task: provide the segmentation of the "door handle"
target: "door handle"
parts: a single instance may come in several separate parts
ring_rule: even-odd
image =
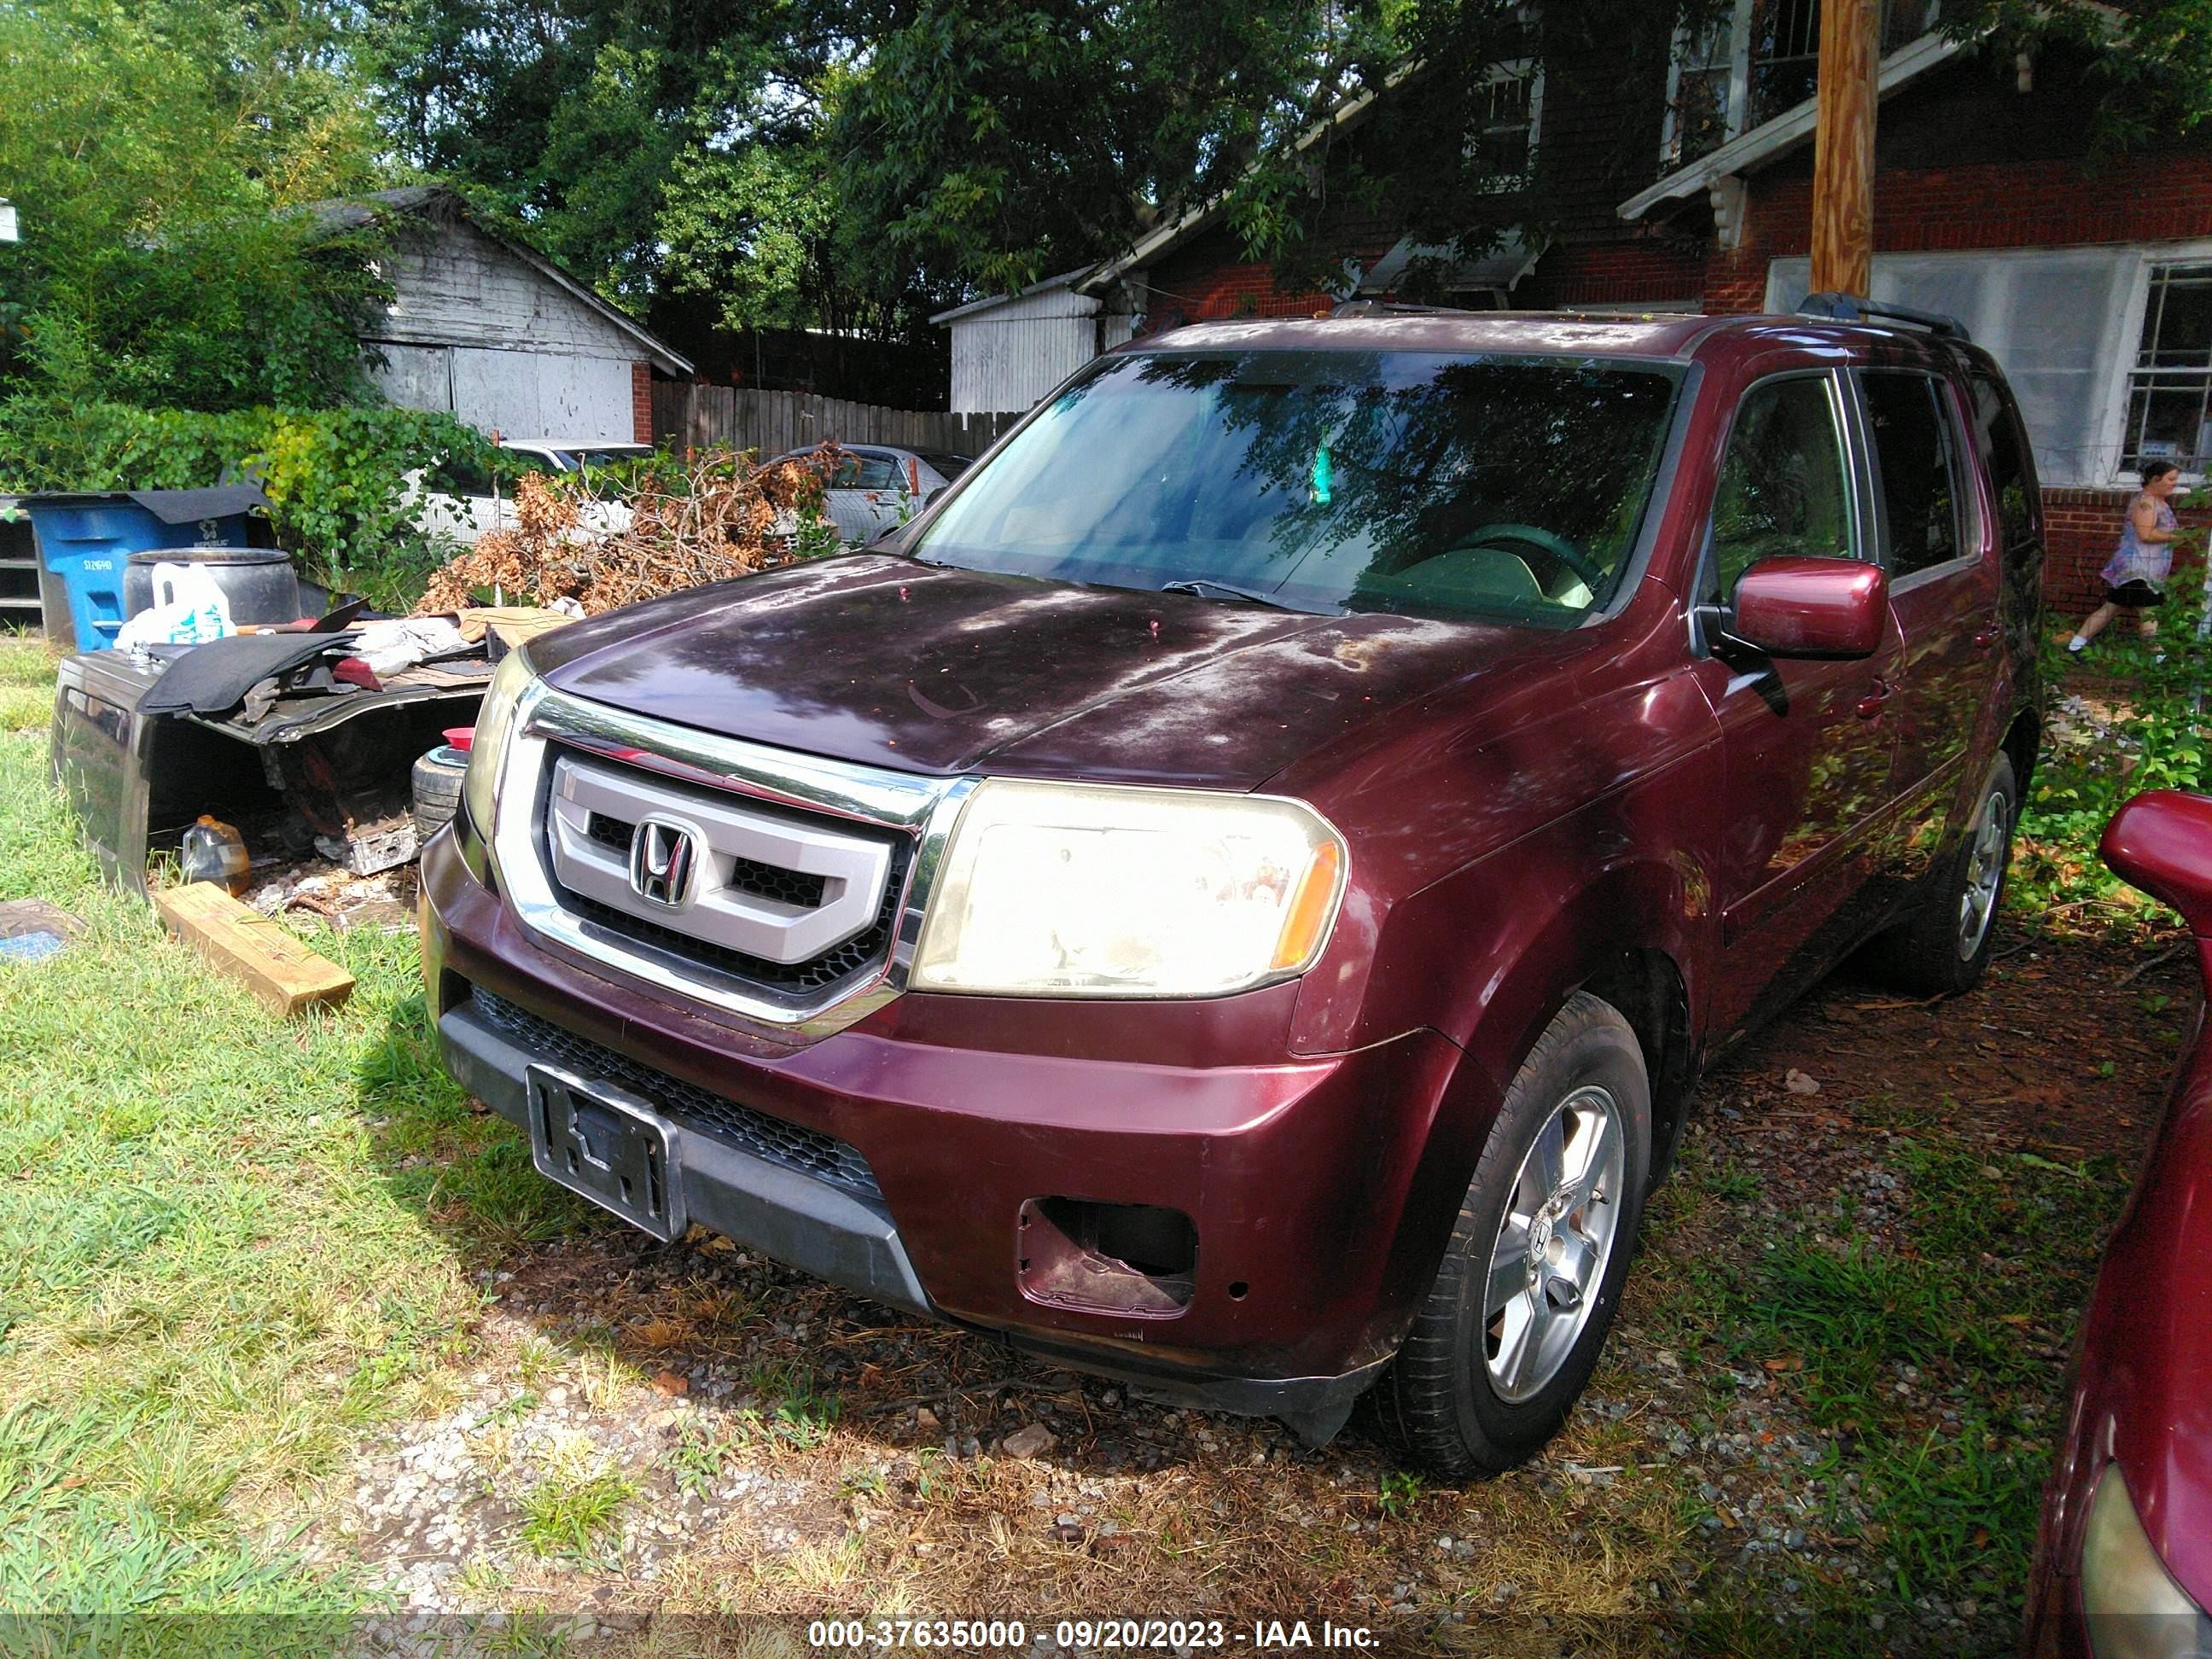
[[[1858,719],[1869,720],[1880,717],[1893,690],[1885,681],[1876,680],[1871,691],[1857,702],[1855,711]]]

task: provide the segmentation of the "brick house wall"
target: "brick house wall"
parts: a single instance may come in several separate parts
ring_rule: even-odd
[[[1701,246],[1679,240],[1645,236],[1563,243],[1551,249],[1514,296],[1515,303],[1558,309],[1644,301],[1656,303],[1696,301],[1707,287],[1707,261]]]
[[[1302,317],[1327,313],[1337,301],[1322,290],[1283,286],[1271,264],[1241,259],[1235,234],[1224,228],[1211,230],[1158,261],[1145,276],[1151,297],[1146,315],[1147,332],[1181,319],[1194,322],[1245,317]]]
[[[1545,78],[1536,137],[1540,199],[1530,206],[1551,240],[1540,260],[1512,291],[1512,304],[1532,307],[1692,300],[1700,290],[1702,244],[1664,228],[1622,222],[1616,204],[1654,180],[1660,168],[1671,11],[1634,3],[1616,8],[1602,22],[1587,19],[1552,23],[1540,46]],[[1407,234],[1419,189],[1386,188],[1380,199],[1370,199],[1347,181],[1353,170],[1398,180],[1415,172],[1404,160],[1437,140],[1419,125],[1417,82],[1383,100],[1368,120],[1336,142],[1330,155],[1329,205],[1314,234],[1326,266],[1348,260],[1370,267]],[[1269,264],[1248,260],[1235,234],[1218,224],[1158,260],[1144,275],[1156,298],[1148,315],[1201,320],[1235,316],[1307,316],[1332,307],[1334,296],[1316,288],[1282,285]]]

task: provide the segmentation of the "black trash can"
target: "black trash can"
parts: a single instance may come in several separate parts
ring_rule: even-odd
[[[126,619],[154,607],[154,568],[165,562],[192,565],[208,572],[222,589],[234,624],[267,624],[294,621],[301,616],[302,597],[298,579],[289,556],[281,550],[231,546],[201,546],[150,550],[130,554],[125,573],[124,599]]]

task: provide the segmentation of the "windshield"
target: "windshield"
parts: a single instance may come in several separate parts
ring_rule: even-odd
[[[1481,617],[1564,627],[1611,599],[1649,505],[1681,374],[1671,366],[1563,357],[1332,351],[1137,355],[1109,360],[1099,373],[1064,392],[951,500],[911,550],[918,556],[968,568],[1139,588],[1210,583],[1297,609]]]

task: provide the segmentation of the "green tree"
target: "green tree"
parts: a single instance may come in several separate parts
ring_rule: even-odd
[[[378,137],[343,9],[316,0],[21,0],[0,12],[0,187],[20,209],[22,240],[0,249],[0,289],[8,307],[9,391],[212,410],[270,403],[311,406],[362,396],[366,390],[351,328],[380,297],[368,237],[332,235],[299,204],[374,181]]]
[[[1288,143],[1302,126],[1348,89],[1354,64],[1392,57],[1386,20],[1370,3],[1351,8],[1297,0],[1039,0],[1015,8],[981,0],[921,0],[871,41],[865,59],[832,104],[830,143],[837,159],[836,187],[847,210],[873,230],[874,257],[978,292],[1011,289],[1121,247],[1157,220],[1233,185],[1255,158]]]
[[[2089,65],[2102,90],[2094,137],[2103,151],[2125,150],[2188,131],[2212,113],[2212,0],[2136,0],[2116,5],[2089,0],[1954,0],[1943,10],[1944,30],[1955,40],[1978,42],[1984,51],[2004,58],[2024,54],[2031,62],[2052,46]]]
[[[827,10],[790,0],[731,6],[720,0],[372,0],[374,33],[386,64],[380,103],[387,131],[411,166],[466,188],[480,210],[506,218],[603,293],[635,306],[655,292],[666,275],[655,225],[665,191],[686,149],[742,148],[804,112],[837,46]]]

